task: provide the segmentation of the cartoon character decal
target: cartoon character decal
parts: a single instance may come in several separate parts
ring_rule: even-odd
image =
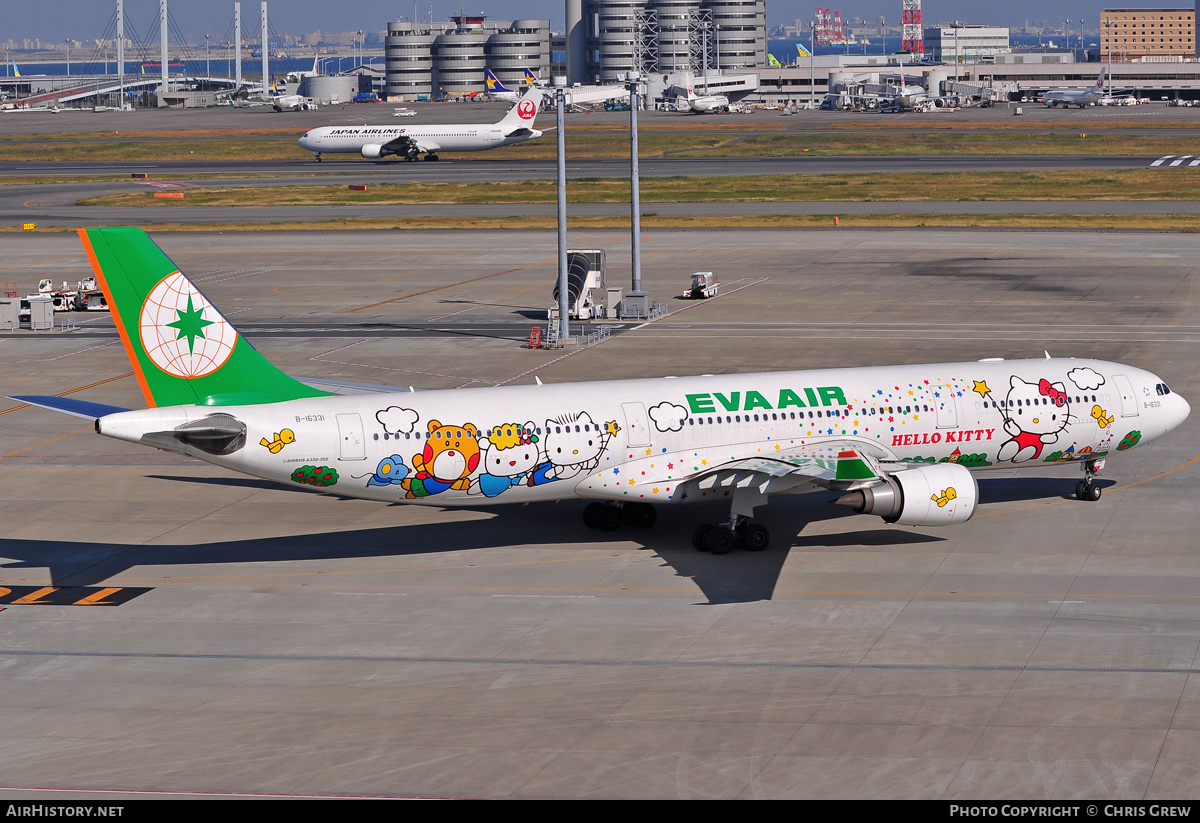
[[[374,473],[368,480],[366,484],[368,487],[377,486],[401,485],[404,479],[409,475],[410,471],[400,455],[392,455],[380,461]]]
[[[291,429],[285,428],[273,434],[273,439],[269,440],[264,437],[260,440],[260,445],[267,448],[273,454],[278,454],[285,446],[295,442],[295,434]]]
[[[1018,463],[1036,459],[1041,456],[1044,445],[1055,443],[1070,421],[1070,401],[1064,383],[1050,383],[1045,377],[1036,382],[1028,382],[1014,375],[1010,380],[1010,389],[1001,410],[1004,421],[1004,428],[1011,438],[1002,444],[997,455],[997,460]]]
[[[957,498],[956,490],[952,487],[948,487],[939,494],[935,494],[931,495],[931,500],[936,503],[939,508],[943,508],[951,501]]]
[[[602,427],[593,422],[587,411],[567,414],[546,421],[545,450],[546,458],[551,465],[545,472],[546,478],[564,480],[591,472],[598,465],[600,456],[607,446],[612,437],[611,431],[617,428],[615,421],[608,422]]]
[[[479,493],[489,498],[495,497],[512,487],[527,482],[532,485],[533,474],[542,461],[535,424],[531,421],[524,424],[507,423],[497,426],[485,437],[480,440],[481,458],[480,462],[481,472],[470,490],[471,493]]]
[[[1091,412],[1091,417],[1095,419],[1100,429],[1105,429],[1115,421],[1115,416],[1108,415],[1107,411],[1098,405],[1093,405]]]
[[[406,498],[413,499],[438,494],[448,490],[467,491],[471,485],[470,477],[478,469],[480,458],[480,447],[477,428],[472,424],[443,426],[437,419],[428,422],[428,431],[423,452],[413,456],[412,461],[415,476],[403,480],[401,485],[407,491]]]

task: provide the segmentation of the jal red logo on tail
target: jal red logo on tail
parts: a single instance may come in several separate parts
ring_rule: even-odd
[[[535,117],[537,110],[535,103],[531,100],[526,99],[520,102],[517,107],[517,113],[519,117],[525,120],[531,119]]]

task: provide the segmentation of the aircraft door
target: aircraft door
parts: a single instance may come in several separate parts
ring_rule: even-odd
[[[1130,380],[1127,376],[1119,374],[1114,374],[1113,379],[1121,396],[1121,413],[1123,417],[1138,416],[1139,412],[1137,399],[1134,393],[1134,389]]]
[[[346,414],[337,414],[336,418],[339,432],[340,452],[340,460],[361,460],[366,458],[366,449],[362,423],[360,415],[356,413],[348,413]]]
[[[638,402],[622,403],[626,424],[627,447],[645,447],[651,445],[651,437],[644,405]]]
[[[934,398],[938,429],[950,429],[958,427],[958,413],[956,397],[947,391],[943,396]]]

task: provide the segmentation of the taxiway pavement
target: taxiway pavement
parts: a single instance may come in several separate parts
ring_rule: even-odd
[[[717,508],[663,508],[654,529],[596,533],[580,523],[581,502],[471,510],[390,506],[274,485],[94,435],[86,422],[8,403],[0,405],[1,586],[11,590],[0,612],[0,699],[8,712],[0,751],[1,797],[61,799],[97,792],[494,797],[1194,798],[1200,769],[1200,565],[1195,548],[1200,418],[1159,441],[1109,458],[1099,503],[1074,500],[1077,467],[1051,465],[981,474],[982,507],[972,522],[945,530],[896,527],[828,505],[828,494],[776,500],[764,511],[774,542],[764,554],[701,555],[690,546],[692,524],[723,515]],[[430,389],[639,376],[1071,355],[1106,358],[1152,369],[1193,402],[1200,394],[1200,298],[1193,287],[1200,240],[1189,234],[921,232],[648,232],[643,242],[645,288],[673,312],[591,348],[530,352],[517,341],[544,314],[556,270],[553,232],[166,234],[156,240],[266,356],[293,374]],[[8,394],[60,394],[134,408],[143,402],[107,316],[83,316],[88,333],[0,334],[0,383]],[[29,290],[40,276],[78,280],[88,265],[73,235],[8,236],[1,277]],[[627,234],[575,231],[571,246],[608,249],[610,286],[629,279]],[[673,300],[695,269],[717,271],[726,293],[711,302]],[[369,334],[385,328],[454,329],[456,334]],[[110,606],[68,605],[107,589]]]

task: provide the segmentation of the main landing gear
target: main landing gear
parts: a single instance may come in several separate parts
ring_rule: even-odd
[[[439,160],[438,154],[431,153],[425,155],[423,159],[425,161],[433,161],[435,162]]]
[[[733,514],[728,524],[699,524],[692,534],[692,541],[695,548],[700,551],[705,551],[720,555],[729,553],[734,547],[743,547],[750,551],[761,551],[769,547],[770,535],[766,527],[757,523],[753,523],[745,516]]]
[[[606,531],[615,531],[623,525],[630,525],[642,528],[649,528],[656,522],[657,512],[653,505],[644,503],[611,503],[591,502],[585,508],[583,514],[584,523],[590,528]]]
[[[1098,501],[1102,494],[1102,488],[1095,482],[1095,478],[1104,466],[1104,460],[1088,460],[1083,462],[1082,467],[1086,478],[1078,482],[1075,491],[1076,498],[1082,501]]]

